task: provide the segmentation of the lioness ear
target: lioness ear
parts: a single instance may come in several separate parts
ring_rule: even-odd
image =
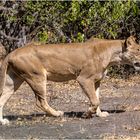
[[[127,37],[126,44],[128,47],[134,45],[132,44],[136,44],[136,38],[134,36],[130,36],[128,39]]]
[[[122,49],[122,53],[123,52],[127,51],[128,47],[130,47],[135,44],[136,44],[136,38],[133,36],[128,37],[125,41]]]

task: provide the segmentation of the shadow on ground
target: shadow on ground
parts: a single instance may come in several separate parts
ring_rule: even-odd
[[[44,113],[34,113],[30,115],[11,115],[3,116],[6,118],[10,121],[15,121],[19,119],[20,117],[20,120],[26,119],[27,120],[31,120],[32,122],[32,118],[36,118],[36,119],[40,117],[46,117],[44,116],[49,117],[53,117],[51,116],[50,116]],[[86,118],[85,114],[84,116],[85,112],[76,112],[72,111],[70,112],[64,112],[64,117],[71,118],[77,118],[86,119],[93,118],[93,117],[97,115],[95,114],[93,114],[93,116],[88,118],[87,116]],[[109,113],[110,115],[114,113],[116,114],[117,113],[122,113],[126,111],[124,110],[103,110],[101,111],[105,111]]]

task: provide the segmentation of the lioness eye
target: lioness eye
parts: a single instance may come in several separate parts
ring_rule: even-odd
[[[137,49],[137,51],[140,51],[140,49]]]

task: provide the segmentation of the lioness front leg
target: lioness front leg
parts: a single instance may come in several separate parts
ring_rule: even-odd
[[[81,76],[80,75],[77,79],[77,80],[88,97],[90,101],[91,105],[87,114],[88,116],[86,117],[93,115],[91,114],[95,113],[98,115],[96,116],[104,117],[108,116],[108,113],[104,112],[101,112],[100,108],[99,107],[100,102],[99,99],[99,94],[98,96],[99,91],[98,90],[100,83],[97,83],[97,85],[93,82],[95,81],[91,79],[93,78],[85,78]]]
[[[100,117],[105,117],[109,116],[109,113],[104,111],[102,113],[101,111],[99,105],[96,110],[96,115]],[[100,81],[99,81],[95,83],[95,89],[96,95],[99,101],[99,91],[100,85]]]

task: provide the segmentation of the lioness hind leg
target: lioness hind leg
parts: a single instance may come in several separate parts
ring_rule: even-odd
[[[38,75],[40,76],[33,76],[32,78],[28,79],[26,79],[27,82],[31,87],[35,94],[36,100],[36,105],[45,112],[50,115],[58,117],[56,116],[62,116],[64,113],[61,111],[57,111],[49,106],[49,105],[46,99],[46,76],[42,75]]]
[[[6,75],[6,80],[2,95],[0,97],[0,123],[4,125],[4,124],[8,124],[9,122],[8,120],[3,118],[3,108],[6,103],[11,96],[14,92],[15,91],[18,89],[23,82],[23,80],[21,79],[15,74],[11,71],[9,70]]]

